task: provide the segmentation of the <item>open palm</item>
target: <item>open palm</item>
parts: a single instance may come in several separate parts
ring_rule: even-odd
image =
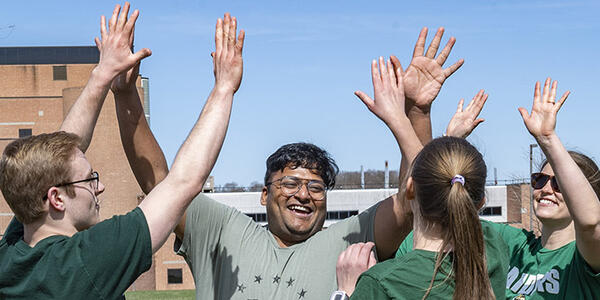
[[[444,70],[443,65],[451,51],[456,39],[452,36],[437,57],[436,56],[445,28],[439,28],[425,54],[425,43],[427,35],[427,28],[423,28],[420,33],[414,49],[412,61],[406,70],[403,75],[404,93],[410,104],[414,105],[424,111],[428,111],[432,103],[438,94],[445,80],[457,70],[464,62],[462,59]],[[397,57],[391,57],[396,69],[401,68]]]
[[[536,139],[546,137],[551,135],[554,133],[556,124],[556,115],[566,100],[570,92],[569,91],[565,92],[561,98],[555,103],[557,85],[557,81],[554,81],[550,87],[551,78],[547,78],[544,85],[543,95],[540,90],[540,83],[536,82],[534,94],[534,99],[530,115],[525,108],[519,108],[519,111],[528,130]]]

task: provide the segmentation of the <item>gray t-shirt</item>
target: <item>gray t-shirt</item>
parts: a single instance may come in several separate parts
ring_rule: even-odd
[[[177,253],[184,257],[191,269],[195,280],[197,299],[328,299],[333,291],[337,290],[336,275],[336,264],[339,254],[351,244],[359,242],[374,241],[374,220],[377,204],[358,215],[343,220],[316,234],[304,242],[285,248],[280,247],[270,232],[236,209],[217,202],[201,194],[195,199],[186,212],[186,228],[183,241]]]

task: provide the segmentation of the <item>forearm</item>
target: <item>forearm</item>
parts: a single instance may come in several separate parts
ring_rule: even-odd
[[[413,106],[411,109],[407,110],[407,116],[422,146],[428,143],[432,140],[432,128],[430,116],[430,110],[424,111],[418,108]]]
[[[111,82],[114,76],[96,67],[92,72],[88,81],[81,94],[70,109],[59,130],[76,134],[82,139],[80,148],[84,153],[90,144],[95,126],[101,109],[107,94]]]
[[[559,182],[560,188],[572,218],[577,229],[587,230],[591,229],[600,230],[600,203],[597,196],[589,182],[563,145],[557,135],[553,134],[552,136],[537,139],[540,147],[546,156]]]
[[[398,194],[383,200],[381,204],[377,208],[375,220],[375,240],[377,247],[378,256],[380,260],[384,260],[393,256],[404,238],[412,230],[412,211],[406,200],[405,195],[406,190],[404,182],[405,176],[412,162],[421,149],[422,146],[407,117],[394,121],[387,124],[394,135],[402,153],[402,161],[400,169]]]
[[[423,147],[423,143],[414,128],[411,121],[407,118],[400,118],[387,125],[389,126],[397,142],[401,152],[403,161],[407,167],[411,165],[413,160]],[[422,120],[417,121],[422,123]]]
[[[195,196],[199,193],[215,162],[222,146],[228,126],[234,92],[221,90],[214,88],[209,97],[198,120],[180,149],[168,175],[146,198],[140,205],[150,223],[154,225],[150,226],[153,248],[158,247],[164,242],[182,216],[185,210]],[[165,198],[169,198],[169,209],[165,209]]]
[[[136,87],[115,94],[115,104],[121,139],[127,159],[139,185],[144,193],[148,194],[156,185],[166,177],[168,170],[166,160],[162,151],[147,123],[138,92]]]

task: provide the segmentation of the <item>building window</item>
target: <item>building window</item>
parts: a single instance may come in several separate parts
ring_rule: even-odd
[[[353,210],[351,211],[328,211],[327,214],[326,219],[329,220],[340,220],[345,219],[351,216],[357,215],[358,214],[358,210]]]
[[[32,129],[30,128],[26,129],[19,129],[19,138],[21,138],[28,137],[32,135]]]
[[[498,206],[493,206],[495,207],[486,207],[481,210],[480,215],[483,216],[501,216],[502,214],[502,207]]]
[[[179,284],[183,283],[182,269],[180,268],[176,269],[167,269],[168,280],[168,284]]]
[[[53,80],[57,81],[58,80],[67,80],[67,73],[66,66],[53,66]]]
[[[265,222],[267,221],[267,217],[266,213],[247,213],[249,214],[245,214],[250,217],[256,222]]]

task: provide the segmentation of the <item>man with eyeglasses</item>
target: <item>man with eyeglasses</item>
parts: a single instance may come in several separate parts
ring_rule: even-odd
[[[219,203],[201,194],[193,202],[176,228],[178,254],[184,256],[194,275],[197,299],[327,299],[336,288],[336,262],[340,253],[351,244],[361,242],[375,242],[377,255],[380,260],[392,257],[403,239],[412,228],[409,205],[392,196],[358,215],[342,220],[323,230],[327,203],[326,190],[334,188],[338,167],[326,151],[307,142],[283,145],[267,159],[267,167],[260,202],[266,207],[268,226],[264,228],[234,208]],[[430,107],[445,80],[462,65],[462,59],[444,70],[443,66],[456,40],[452,37],[436,58],[444,28],[439,28],[425,54],[426,27],[419,36],[410,66],[403,72],[397,58],[392,57],[388,64],[390,70],[397,70],[405,84],[404,91],[408,100],[406,112],[421,140],[431,140]],[[157,146],[153,136],[143,118],[135,119],[130,117],[125,110],[117,110],[123,144],[131,166],[143,191],[149,193],[162,179],[160,174],[167,174],[167,168],[162,151]],[[132,100],[120,102],[132,109],[141,110],[141,102]],[[394,133],[398,131],[392,116],[384,121]],[[374,110],[386,110],[373,104],[369,109]],[[374,243],[367,243],[368,252]],[[160,162],[149,166],[148,162]]]
[[[153,254],[162,246],[194,197],[199,193],[215,162],[224,139],[228,124],[234,94],[241,83],[242,67],[243,30],[236,40],[236,22],[227,16],[227,21],[218,20],[216,25],[214,64],[215,85],[198,120],[179,150],[171,170],[137,208],[127,214],[99,222],[100,202],[98,196],[106,189],[85,156],[102,103],[112,83],[114,89],[122,84],[134,84],[140,60],[150,55],[150,50],[144,49],[132,54],[134,24],[138,15],[137,9],[128,19],[129,2],[122,8],[117,4],[106,29],[105,17],[101,22],[101,39],[96,39],[100,54],[100,59],[81,95],[70,110],[58,132],[36,135],[14,141],[6,147],[0,161],[0,188],[16,219],[12,221],[0,243],[0,299],[111,299],[124,298],[123,294],[138,276],[150,268]]]

